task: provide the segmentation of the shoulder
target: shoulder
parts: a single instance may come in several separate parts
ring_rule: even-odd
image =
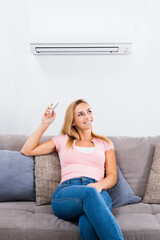
[[[68,135],[66,134],[62,135],[59,135],[52,138],[52,140],[60,141],[64,142],[62,141],[67,141],[68,139]]]
[[[98,138],[94,138],[94,140],[97,144],[98,146],[99,144],[99,147],[103,148],[103,149],[105,152],[111,149],[113,149],[112,145],[108,142],[102,139]]]
[[[52,138],[52,141],[55,143],[57,151],[59,151],[60,147],[64,146],[68,140],[68,135],[64,134],[66,135],[59,135]]]

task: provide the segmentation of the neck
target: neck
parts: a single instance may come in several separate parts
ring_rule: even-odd
[[[85,131],[79,130],[78,133],[80,137],[80,140],[83,141],[91,141],[93,139],[91,131],[91,129],[87,130],[83,130]]]

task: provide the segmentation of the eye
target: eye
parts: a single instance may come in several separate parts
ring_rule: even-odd
[[[80,113],[79,112],[78,117],[83,115],[84,114]]]
[[[92,110],[88,110],[88,113],[92,113]]]

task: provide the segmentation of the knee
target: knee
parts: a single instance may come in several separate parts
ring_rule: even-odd
[[[73,220],[78,218],[80,214],[84,213],[83,212],[83,207],[80,200],[78,199],[57,199],[53,200],[52,198],[52,209],[54,213],[56,216],[65,220]]]

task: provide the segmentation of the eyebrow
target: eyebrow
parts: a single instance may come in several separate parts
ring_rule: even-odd
[[[82,113],[84,111],[80,111],[76,114]],[[90,108],[88,109],[87,110],[87,111],[92,109]]]

